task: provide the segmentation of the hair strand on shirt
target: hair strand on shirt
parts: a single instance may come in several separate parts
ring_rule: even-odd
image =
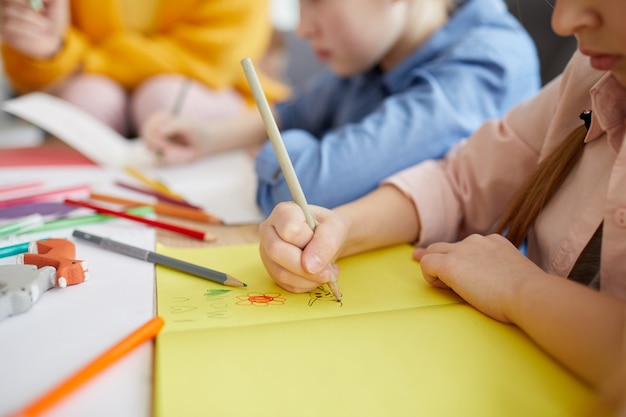
[[[581,125],[569,134],[567,138],[549,155],[536,166],[535,170],[522,186],[506,210],[497,228],[497,233],[506,233],[506,237],[517,247],[522,244],[529,230],[542,210],[561,185],[581,156],[587,129],[585,125]]]

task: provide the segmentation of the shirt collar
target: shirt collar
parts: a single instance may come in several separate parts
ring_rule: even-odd
[[[609,142],[616,151],[620,148],[626,129],[625,121],[626,119],[626,89],[610,72],[603,76],[591,87],[590,92],[592,107],[592,119],[589,131],[585,140],[589,142],[597,139],[605,133],[607,134]]]

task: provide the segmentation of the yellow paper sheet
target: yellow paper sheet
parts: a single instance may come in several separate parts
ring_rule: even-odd
[[[229,327],[350,315],[461,302],[459,298],[451,292],[438,290],[426,283],[422,277],[419,265],[411,259],[412,247],[408,244],[360,255],[340,260],[339,264],[341,271],[338,279],[343,296],[343,303],[337,303],[327,287],[310,294],[295,294],[287,292],[274,284],[262,265],[256,244],[202,249],[158,248],[158,252],[227,273],[248,284],[243,288],[225,286],[162,267],[157,267],[157,282],[158,312],[166,321],[165,331]]]
[[[268,306],[230,306],[218,325],[203,294],[208,290],[227,288],[193,278],[177,276],[161,269],[157,273],[158,307],[167,324],[157,339],[156,354],[155,417],[193,416],[342,416],[478,416],[483,417],[574,416],[593,399],[587,388],[544,353],[516,328],[489,319],[448,292],[429,287],[419,275],[419,267],[410,259],[411,247],[401,246],[341,260],[340,282],[344,295],[343,307],[336,303],[316,300],[310,304],[311,296],[285,293],[273,285],[264,271],[254,245],[192,250],[159,248],[159,252],[196,261],[227,272],[248,283],[249,287],[228,295],[223,303],[237,303],[239,291],[278,292],[286,301]]]

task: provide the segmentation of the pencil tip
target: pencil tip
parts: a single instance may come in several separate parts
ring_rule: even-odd
[[[247,284],[227,274],[226,277],[227,277],[224,283],[224,284],[232,286],[247,287]]]

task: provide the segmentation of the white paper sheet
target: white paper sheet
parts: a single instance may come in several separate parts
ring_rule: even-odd
[[[2,104],[2,109],[35,125],[67,143],[98,164],[103,166],[118,167],[130,164],[137,166],[150,166],[155,164],[154,156],[147,149],[142,141],[130,141],[83,110],[65,101],[44,93],[36,92],[6,101]]]
[[[155,315],[154,294],[154,265],[146,262],[104,250],[85,242],[74,240],[78,257],[88,263],[91,278],[84,283],[64,288],[53,288],[44,293],[30,310],[0,321],[0,415],[5,415],[27,405],[77,371]],[[147,417],[151,414],[152,375],[152,343],[146,343],[97,376],[49,411],[45,416],[60,417],[108,416]],[[85,226],[80,229],[149,249],[155,248],[155,230],[120,219],[110,223]],[[46,236],[70,237],[72,230],[67,229],[54,232],[46,232]],[[20,242],[15,238],[0,241],[0,247]],[[2,264],[15,263],[15,257],[0,258]],[[45,236],[29,235],[21,241],[31,241]]]

